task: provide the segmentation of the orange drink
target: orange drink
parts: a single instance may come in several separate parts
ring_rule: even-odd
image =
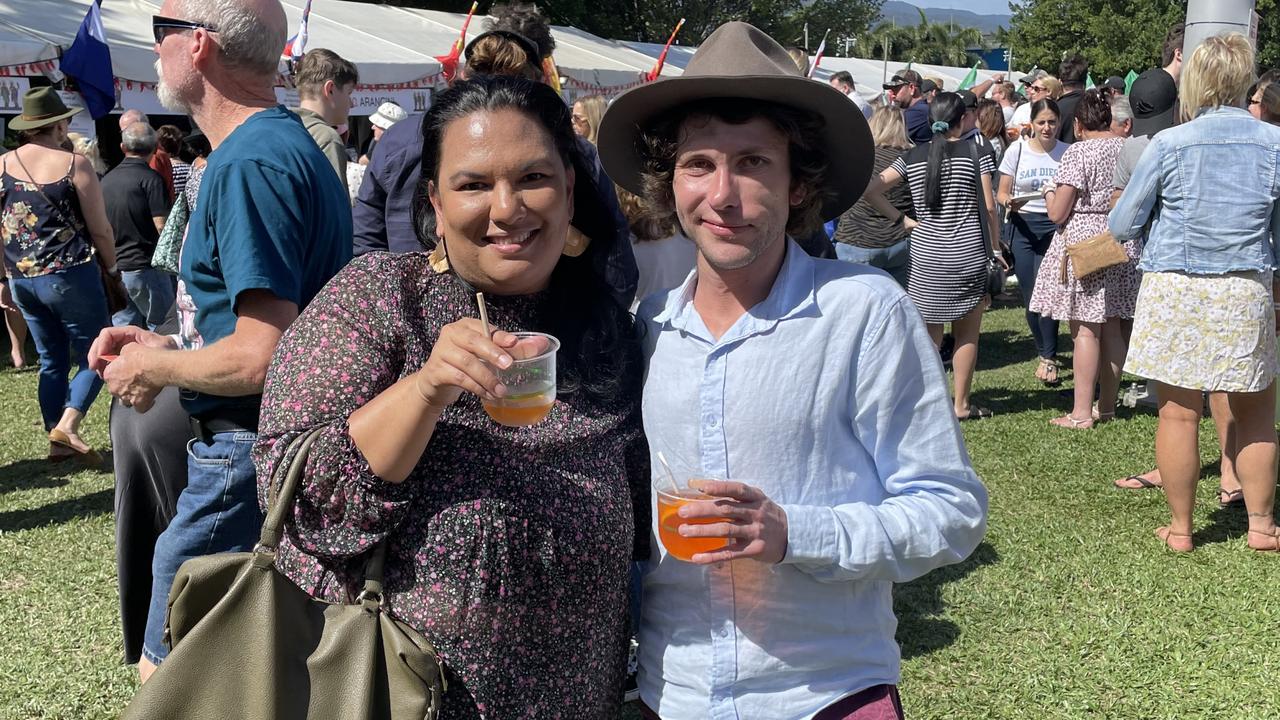
[[[504,426],[521,427],[533,425],[544,419],[553,407],[556,397],[556,354],[561,344],[555,337],[542,333],[516,332],[516,345],[506,350],[514,361],[508,368],[494,368],[500,382],[506,387],[506,395],[493,401],[483,399],[482,404],[487,414],[495,421]]]
[[[496,404],[486,400],[481,402],[485,411],[492,419],[502,425],[512,427],[522,427],[537,424],[550,412],[555,400],[554,387],[551,392],[537,392],[501,398]]]
[[[727,522],[726,518],[703,518],[691,520],[680,518],[678,514],[679,508],[693,501],[714,499],[712,497],[691,489],[679,489],[674,492],[666,490],[657,490],[658,523],[660,540],[670,555],[680,560],[689,561],[694,554],[715,551],[723,548],[728,542],[727,538],[719,537],[686,537],[679,534],[679,526],[685,524],[694,524],[698,525]]]

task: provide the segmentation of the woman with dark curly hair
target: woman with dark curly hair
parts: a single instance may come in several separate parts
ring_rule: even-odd
[[[516,78],[485,77],[459,83],[437,97],[423,121],[422,173],[415,204],[433,207],[434,253],[364,255],[335,276],[284,335],[266,382],[256,459],[260,478],[269,478],[293,438],[321,427],[276,564],[301,587],[316,596],[336,601],[358,586],[363,564],[375,546],[386,545],[386,599],[393,614],[423,634],[437,648],[451,677],[441,718],[514,717],[616,718],[627,656],[628,571],[638,528],[647,539],[648,520],[634,520],[633,511],[646,512],[649,470],[639,411],[641,360],[630,314],[614,298],[597,262],[617,238],[577,150],[567,105],[547,86]],[[557,395],[545,419],[522,428],[496,424],[481,405],[508,396],[495,371],[511,366],[520,331],[541,331],[559,338]],[[476,292],[485,293],[490,334],[478,319]]]
[[[1132,239],[1123,246],[1129,260],[1079,279],[1074,277],[1066,248],[1106,232],[1116,163],[1125,139],[1113,134],[1110,102],[1096,89],[1086,91],[1076,106],[1074,142],[1063,155],[1052,185],[1042,189],[1049,219],[1060,227],[1038,270],[1029,310],[1045,318],[1070,321],[1073,344],[1074,404],[1070,412],[1051,421],[1058,427],[1084,429],[1114,418],[1121,373],[1127,350],[1127,331],[1132,321],[1140,278],[1136,265],[1141,249],[1137,239]],[[1095,381],[1100,389],[1094,406]]]

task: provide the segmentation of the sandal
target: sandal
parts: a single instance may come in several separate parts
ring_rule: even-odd
[[[1226,509],[1232,507],[1239,507],[1244,505],[1244,497],[1242,489],[1230,490],[1220,487],[1218,491],[1218,504],[1221,509]]]
[[[1061,382],[1058,372],[1059,367],[1056,359],[1045,358],[1041,358],[1040,363],[1036,375],[1039,380],[1047,387],[1057,387]]]
[[[1181,553],[1191,552],[1194,548],[1192,541],[1192,535],[1188,534],[1173,532],[1169,526],[1162,526],[1155,531],[1156,536],[1161,539],[1170,550]],[[1174,543],[1175,539],[1178,543],[1177,547]],[[1185,542],[1185,548],[1181,546]]]
[[[957,416],[957,420],[961,422],[989,418],[993,416],[993,412],[987,408],[975,405],[970,405],[967,415]]]
[[[1095,402],[1092,407],[1091,416],[1095,423],[1096,424],[1101,424],[1115,419],[1116,413],[1114,409],[1108,413],[1101,413],[1098,408],[1098,404]]]
[[[1089,418],[1081,420],[1069,414],[1050,420],[1050,424],[1060,428],[1077,429],[1093,429],[1095,422],[1094,418]]]
[[[1267,542],[1261,546],[1253,544],[1252,540],[1247,540],[1248,546],[1256,552],[1280,552],[1280,527],[1273,527],[1270,532],[1257,531],[1252,529],[1248,530],[1248,537],[1259,536],[1267,539]]]
[[[1163,485],[1152,481],[1141,475],[1129,475],[1127,477],[1113,481],[1113,486],[1119,489],[1132,490],[1157,489],[1162,489]]]
[[[48,439],[51,445],[67,450],[70,450],[76,460],[89,467],[100,467],[104,461],[102,455],[89,446],[82,450],[74,445],[69,435],[59,429],[55,428],[48,432]]]

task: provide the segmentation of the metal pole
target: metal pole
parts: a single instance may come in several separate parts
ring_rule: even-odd
[[[1255,22],[1255,0],[1189,0],[1187,12],[1183,51],[1184,60],[1188,60],[1193,51],[1207,38],[1227,32],[1241,32],[1256,45],[1257,26]]]

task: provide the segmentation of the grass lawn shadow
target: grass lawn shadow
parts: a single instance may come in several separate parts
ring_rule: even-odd
[[[0,512],[0,533],[24,530],[51,525],[61,524],[77,519],[94,517],[113,512],[114,504],[114,488],[108,488],[85,495],[79,495],[36,508]]]
[[[57,463],[52,463],[44,459],[32,459],[28,458],[15,461],[0,468],[0,494],[25,490],[62,487],[68,483],[67,476],[82,472],[86,468],[73,460]],[[109,472],[112,466],[109,454],[104,454],[104,463],[103,472]]]
[[[1245,536],[1248,528],[1248,520],[1246,510],[1242,507],[1230,507],[1214,509],[1208,517],[1211,523],[1193,532],[1193,542],[1198,546],[1237,540]]]
[[[913,582],[894,586],[894,609],[898,619],[897,637],[904,660],[928,654],[951,645],[960,637],[960,627],[942,616],[947,608],[942,596],[942,585],[960,580],[981,566],[999,563],[999,556],[992,544],[983,541],[965,561],[936,570]]]

